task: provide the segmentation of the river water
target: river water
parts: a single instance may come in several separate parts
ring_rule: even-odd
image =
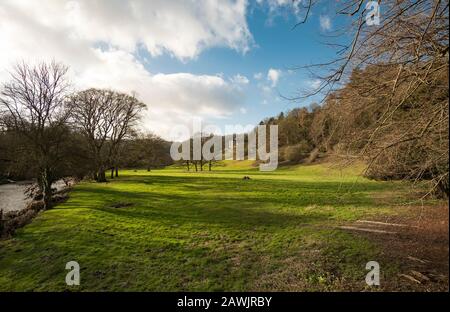
[[[6,212],[24,209],[31,200],[31,199],[26,197],[24,193],[27,188],[31,183],[11,183],[9,184],[4,184],[0,185],[0,210],[3,210],[4,214]]]
[[[4,184],[0,185],[0,210],[3,210],[4,213],[11,211],[16,211],[21,210],[27,207],[28,203],[32,200],[26,196],[24,192],[33,182],[18,182],[14,183]],[[65,184],[61,179],[52,184],[52,188],[56,188],[58,191],[64,188]]]

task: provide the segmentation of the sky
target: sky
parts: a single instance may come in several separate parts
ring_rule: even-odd
[[[12,65],[22,61],[32,63],[55,60],[69,66],[69,79],[75,91],[91,87],[112,89],[123,92],[136,92],[139,99],[147,105],[140,127],[170,140],[180,139],[172,132],[176,125],[191,126],[193,118],[200,118],[204,124],[214,124],[224,131],[226,125],[255,125],[265,118],[296,107],[301,107],[320,100],[319,96],[296,102],[285,100],[303,90],[316,88],[318,82],[304,69],[292,70],[296,67],[326,61],[334,56],[334,51],[323,44],[324,38],[334,31],[336,24],[331,1],[325,1],[314,7],[306,23],[292,29],[305,13],[299,1],[285,0],[191,0],[153,0],[149,1],[91,0],[68,1],[60,0],[0,0],[0,83],[7,82]]]

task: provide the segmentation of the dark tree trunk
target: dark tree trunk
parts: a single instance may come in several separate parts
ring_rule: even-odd
[[[189,161],[190,160],[186,161],[187,169],[189,172],[190,170],[190,166]]]
[[[118,177],[120,175],[118,174],[119,170],[117,166],[116,165],[115,170],[115,177]]]
[[[211,171],[212,163],[212,161],[209,161],[209,171]]]
[[[111,176],[110,174],[112,180],[114,177],[114,167],[112,167],[111,170]]]
[[[98,175],[97,182],[104,182],[108,181],[106,179],[105,169],[104,168],[100,168],[98,171]]]
[[[197,162],[194,163],[195,169],[196,173],[198,170]]]
[[[3,214],[3,209],[0,209],[0,237],[3,237],[4,228],[5,226],[4,227]]]
[[[52,180],[50,172],[50,170],[46,168],[42,171],[40,181],[40,187],[42,192],[43,210],[46,210],[51,208],[52,193],[51,185],[52,187]]]
[[[449,192],[450,194],[449,186],[449,182],[448,177],[447,179],[443,179],[439,181],[437,188],[437,195],[442,198],[449,198]]]

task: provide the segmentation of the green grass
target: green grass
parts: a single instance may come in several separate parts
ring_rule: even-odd
[[[74,188],[68,201],[40,214],[31,223],[17,232],[14,238],[0,242],[0,291],[57,291],[70,290],[93,291],[109,290],[145,291],[206,290],[210,291],[287,290],[364,290],[365,262],[382,257],[379,250],[364,238],[336,229],[336,225],[373,215],[395,213],[395,207],[405,195],[407,184],[370,181],[356,175],[361,168],[353,168],[342,171],[323,165],[301,166],[283,168],[271,173],[260,172],[248,163],[223,163],[212,172],[189,173],[179,168],[149,171],[121,171],[121,177],[105,184],[82,182]],[[81,286],[71,287],[65,285],[65,264],[73,259],[81,265]],[[396,263],[391,263],[384,267],[384,275],[396,271]],[[376,200],[384,194],[390,194],[390,200]],[[241,180],[244,175],[250,176],[252,180]],[[114,208],[119,203],[128,204],[120,208]]]

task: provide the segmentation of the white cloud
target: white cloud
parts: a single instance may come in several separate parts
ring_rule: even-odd
[[[243,107],[242,108],[241,106],[240,111],[242,114],[246,114],[247,113],[247,109]]]
[[[308,83],[309,87],[315,90],[316,89],[318,89],[321,85],[322,81],[318,79],[316,79],[308,81]]]
[[[259,72],[257,73],[255,73],[253,77],[254,77],[254,79],[258,80],[262,79],[263,75],[263,73]]]
[[[270,68],[268,71],[267,75],[267,79],[271,82],[271,86],[274,87],[276,86],[281,75],[281,70],[277,70],[277,69]]]
[[[332,29],[332,26],[330,17],[326,15],[321,15],[319,18],[320,24],[320,28],[321,26],[322,31],[328,31]]]
[[[208,75],[198,76],[186,73],[179,73],[175,74],[157,74],[148,78],[147,87],[143,86],[138,92],[144,99],[148,99],[149,109],[149,113],[145,127],[155,132],[163,135],[167,138],[171,138],[170,133],[174,125],[184,125],[190,127],[192,123],[193,118],[199,118],[203,120],[209,120],[212,118],[225,118],[231,115],[234,110],[242,103],[245,97],[238,85],[226,81],[221,77]]]
[[[293,13],[298,14],[300,6],[301,1],[283,0],[257,0],[258,5],[262,5],[266,3],[269,8],[270,12],[274,12],[280,9],[286,9],[293,10]]]
[[[245,76],[240,74],[237,74],[231,78],[231,81],[237,84],[245,85],[249,83],[249,79]]]
[[[272,88],[266,85],[261,85],[260,88],[262,91],[264,95],[265,97],[266,95],[266,97],[271,95],[272,93]]]
[[[306,0],[295,0],[297,1],[289,0],[256,0],[257,4],[264,7],[268,8],[268,13],[269,17],[267,21],[269,25],[273,23],[275,18],[279,16],[283,16],[286,18],[287,16],[294,15],[296,19],[300,20],[302,11],[304,7],[306,7],[307,3],[301,3]]]
[[[196,57],[205,47],[216,45],[223,45],[238,50],[245,51],[250,37],[245,21],[245,1],[220,1],[219,3],[194,1],[137,1],[132,3],[123,1],[47,1],[1,0],[0,6],[0,83],[8,79],[7,71],[18,61],[23,60],[30,63],[54,59],[70,66],[69,76],[76,89],[91,87],[110,88],[125,92],[135,91],[141,100],[149,106],[147,115],[143,121],[143,127],[167,138],[173,126],[179,124],[189,124],[194,116],[205,119],[226,118],[242,105],[245,97],[240,86],[249,80],[240,74],[228,79],[218,75],[195,75],[188,73],[163,74],[150,72],[144,67],[145,59],[140,60],[135,54],[135,46],[140,42],[146,46],[152,55],[168,52],[181,59]]]
[[[51,30],[64,32],[72,37],[87,41],[91,43],[106,42],[121,49],[131,52],[140,44],[154,56],[167,52],[180,59],[187,59],[194,58],[206,48],[214,46],[225,46],[245,53],[252,45],[252,37],[245,18],[247,6],[246,0],[200,1],[171,0],[173,1],[157,0],[114,1],[102,0],[95,1],[87,0],[70,1],[52,0],[3,0],[0,5],[7,14],[18,17],[20,22],[31,22]]]

